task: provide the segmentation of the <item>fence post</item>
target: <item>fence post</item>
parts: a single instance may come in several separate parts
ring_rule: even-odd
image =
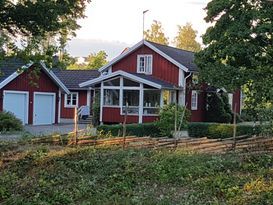
[[[76,146],[78,143],[78,116],[77,109],[75,106],[74,113],[74,126],[75,140]]]
[[[127,121],[128,109],[128,102],[126,102],[125,113],[123,125],[123,150],[125,148],[126,134],[126,125]]]
[[[236,124],[236,111],[237,103],[235,103],[234,109],[233,113],[234,111],[233,122],[233,138],[234,142],[233,143],[233,148],[235,152],[236,150],[236,127],[237,129]]]

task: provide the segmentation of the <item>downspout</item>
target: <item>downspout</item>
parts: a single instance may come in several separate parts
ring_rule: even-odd
[[[186,83],[188,78],[191,77],[192,73],[190,71],[189,75],[187,75],[184,79],[184,106],[186,106]]]

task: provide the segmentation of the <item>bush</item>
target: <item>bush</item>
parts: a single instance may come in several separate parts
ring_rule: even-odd
[[[175,116],[176,108],[175,104],[171,104],[169,105],[165,105],[160,111],[159,117],[159,121],[156,122],[157,126],[160,131],[160,135],[164,137],[171,137],[172,135],[172,133],[175,129]],[[182,117],[185,108],[181,106],[177,106],[177,127],[178,129],[181,125],[181,129],[183,129],[187,128],[188,122],[190,115],[190,113],[186,108],[185,113],[185,114],[182,122]]]
[[[126,125],[126,135],[129,136],[131,135],[141,137],[145,136],[158,137],[160,134],[160,132],[158,128],[155,123],[145,123],[143,124],[130,124]],[[122,136],[123,128],[123,126],[121,125],[101,125],[96,129],[99,131],[104,131],[102,132],[106,133],[110,132],[113,136]]]
[[[19,131],[23,129],[22,121],[16,118],[12,113],[8,112],[0,112],[0,132],[11,131]]]
[[[208,107],[207,108],[206,121],[209,122],[226,123],[230,123],[232,120],[233,115],[231,110],[231,106],[230,106],[228,101],[228,97],[226,93],[208,93],[207,98],[207,103]]]
[[[206,137],[214,139],[215,138],[229,138],[233,136],[233,125],[231,124],[210,123],[209,123],[190,123],[189,126],[189,136],[197,138],[202,137]],[[255,126],[255,127],[248,125],[237,125],[236,135],[238,136],[245,135],[257,135],[262,133],[262,126]]]

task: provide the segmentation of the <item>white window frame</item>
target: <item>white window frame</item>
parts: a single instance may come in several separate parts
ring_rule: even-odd
[[[194,90],[193,90],[191,94],[191,110],[198,110],[198,92]],[[194,97],[195,96],[197,97]]]
[[[65,102],[64,103],[66,108],[73,108],[78,107],[79,95],[79,93],[77,92],[70,92],[70,94],[65,94],[65,101],[64,99]],[[71,95],[71,99],[70,99],[72,103],[72,95],[76,94],[76,105],[67,104],[68,95]]]
[[[137,55],[137,73],[142,73],[150,75],[152,74],[153,66],[153,55]],[[151,59],[150,63],[151,61],[150,65],[150,69],[151,70],[147,71],[148,68],[146,68],[145,64],[146,66],[145,60],[146,58],[150,58]],[[144,71],[141,71],[140,68],[140,59],[143,58],[144,58]]]

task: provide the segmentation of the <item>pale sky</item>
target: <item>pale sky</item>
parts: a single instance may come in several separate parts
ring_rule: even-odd
[[[124,47],[134,45],[142,39],[142,21],[143,17],[142,12],[147,9],[149,10],[145,15],[145,30],[150,28],[150,27],[154,19],[161,22],[166,36],[169,37],[169,42],[172,42],[177,33],[177,25],[185,25],[187,21],[193,24],[194,29],[198,31],[198,35],[201,36],[205,32],[207,25],[204,20],[205,14],[204,9],[209,0],[171,0],[167,1],[159,0],[139,0],[135,1],[131,0],[92,0],[86,11],[86,18],[78,22],[83,27],[76,32],[78,36],[69,43],[68,50],[73,56],[84,56],[91,52],[97,52],[100,50],[105,50],[111,59],[120,53]],[[200,36],[197,41],[201,41]]]

